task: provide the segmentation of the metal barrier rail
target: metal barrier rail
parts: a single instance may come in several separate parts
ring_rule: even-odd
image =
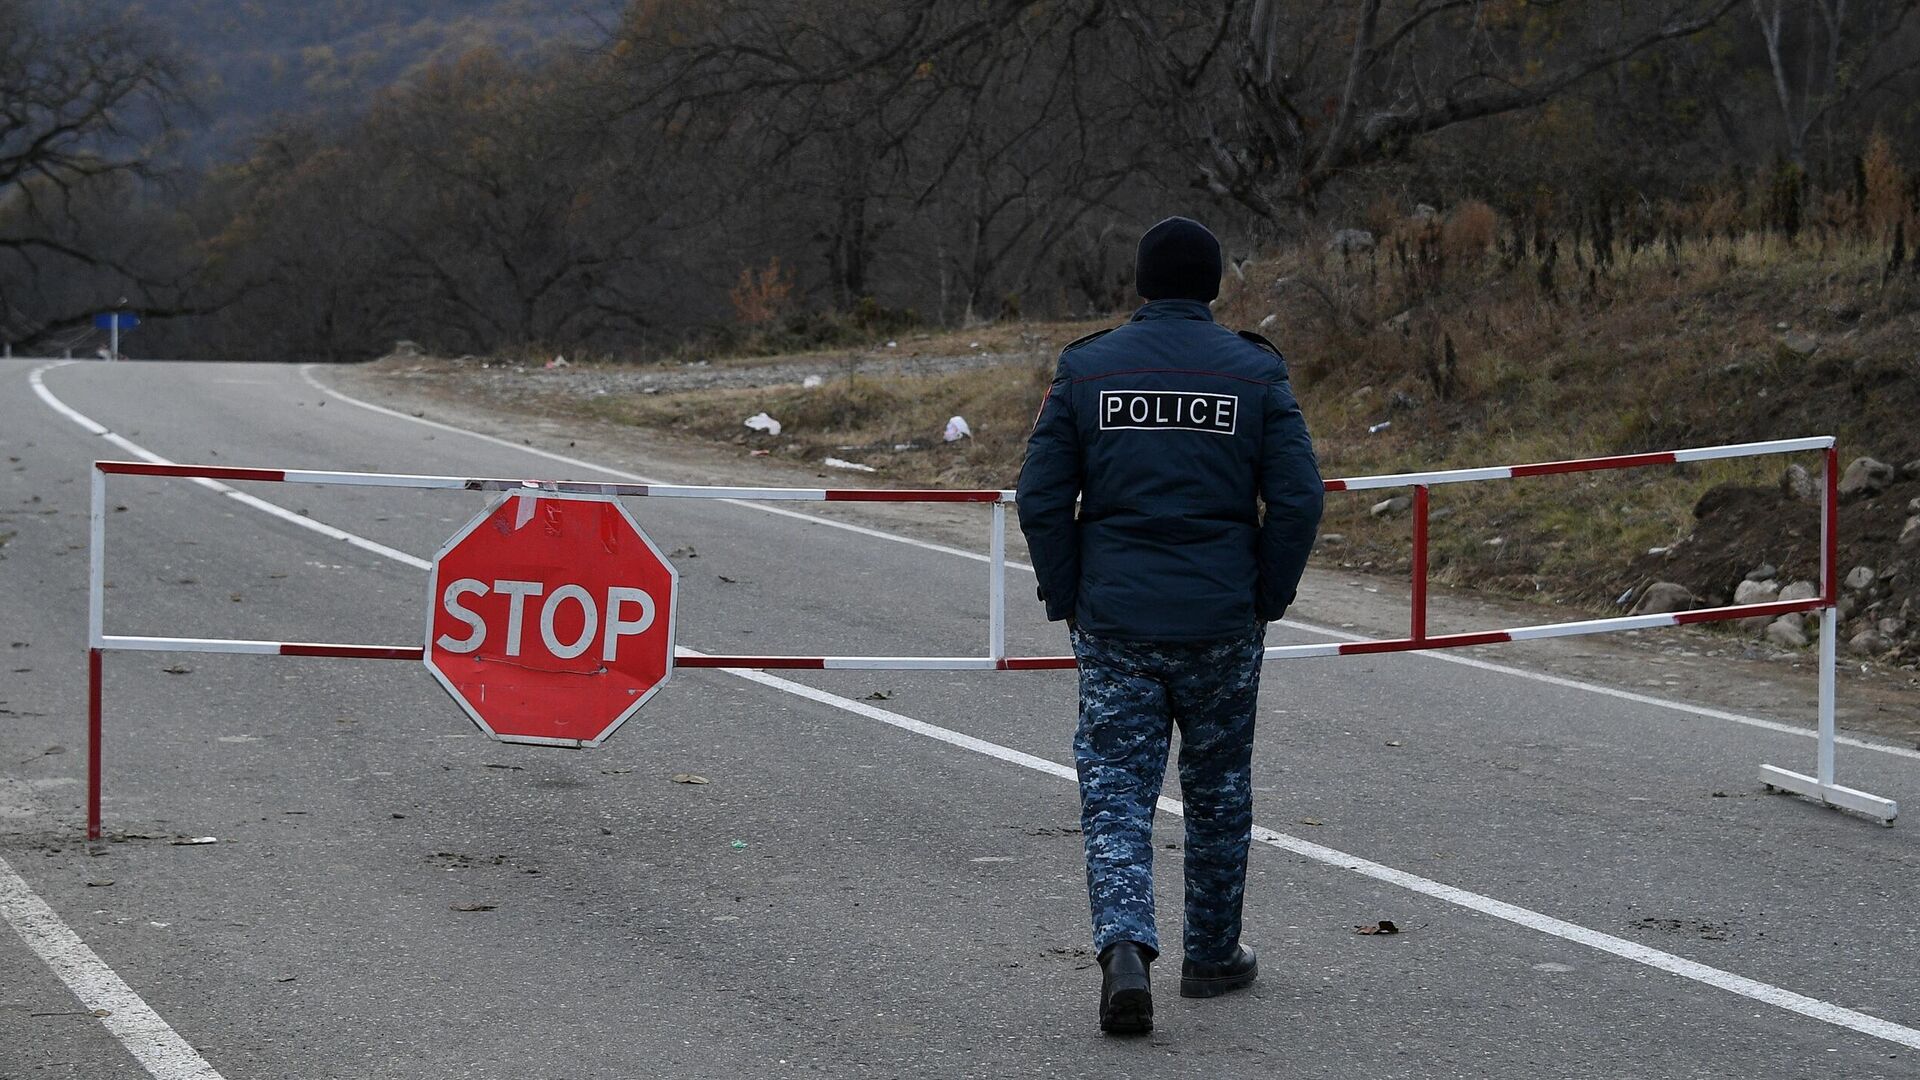
[[[1437,650],[1742,619],[1821,611],[1818,745],[1814,777],[1763,764],[1762,783],[1889,823],[1898,815],[1896,802],[1834,783],[1834,711],[1838,586],[1837,550],[1838,456],[1833,437],[1814,437],[1518,465],[1332,479],[1324,482],[1328,492],[1413,488],[1413,558],[1410,632],[1408,638],[1273,646],[1264,651],[1265,660]],[[1815,451],[1825,453],[1825,491],[1821,516],[1821,594],[1814,598],[1649,615],[1613,617],[1476,632],[1431,635],[1427,624],[1429,491],[1432,486]],[[210,638],[109,635],[104,632],[105,491],[107,475],[138,475],[226,481],[445,490],[601,494],[628,497],[820,502],[975,503],[991,505],[988,650],[985,656],[723,656],[677,651],[673,666],[688,668],[819,670],[944,670],[1027,671],[1075,668],[1073,656],[1007,656],[1005,645],[1006,507],[1016,500],[1009,490],[774,488],[584,482],[96,461],[92,478],[89,642],[89,838],[100,835],[101,675],[103,653],[110,650],[253,654],[420,661],[424,647]]]

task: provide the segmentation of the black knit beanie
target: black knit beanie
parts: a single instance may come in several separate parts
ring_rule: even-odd
[[[1221,249],[1218,240],[1206,227],[1189,218],[1176,216],[1166,218],[1148,230],[1139,241],[1136,266],[1137,291],[1146,300],[1181,299],[1212,301],[1218,296],[1222,269]]]

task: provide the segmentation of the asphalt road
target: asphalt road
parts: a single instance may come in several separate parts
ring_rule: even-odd
[[[0,369],[0,860],[0,905],[17,932],[0,935],[0,1077],[333,1077],[1080,1076],[1559,1077],[1920,1076],[1920,846],[1910,824],[1890,829],[1758,790],[1759,761],[1806,767],[1806,739],[1413,655],[1269,665],[1256,760],[1257,821],[1274,832],[1253,854],[1246,923],[1264,970],[1253,993],[1188,1003],[1163,969],[1154,1036],[1125,1042],[1098,1035],[1074,791],[1063,777],[1074,702],[1070,673],[921,674],[807,673],[777,679],[685,670],[604,748],[577,753],[488,743],[414,663],[119,653],[107,656],[107,843],[82,842],[88,462],[126,455],[35,396],[18,361]],[[975,653],[985,638],[985,568],[955,555],[725,504],[656,500],[628,505],[682,572],[681,644],[708,652]],[[114,477],[110,492],[108,631],[402,644],[419,640],[424,574],[180,481]],[[43,377],[57,399],[156,454],[187,462],[490,475],[581,474],[545,458],[323,396],[295,367],[137,364],[57,366]],[[248,485],[259,498],[424,559],[486,502],[482,495]],[[86,1007],[71,986],[110,970],[188,1049],[176,1060]],[[1843,748],[1845,782],[1920,807],[1920,756]],[[1171,951],[1178,938],[1178,821],[1161,818],[1161,925]],[[1018,576],[1009,632],[1016,652],[1062,651]],[[98,961],[43,960],[52,926],[75,935]],[[648,472],[618,446],[581,445],[565,453]],[[1406,930],[1392,938],[1353,933],[1385,917]]]

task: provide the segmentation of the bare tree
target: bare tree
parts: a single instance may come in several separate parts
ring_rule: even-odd
[[[1796,165],[1806,167],[1809,140],[1816,128],[1824,130],[1826,145],[1833,145],[1831,124],[1859,101],[1889,88],[1905,75],[1920,69],[1920,41],[1911,33],[1909,19],[1920,7],[1920,0],[1749,0],[1750,9],[1765,46],[1785,154]]]
[[[73,216],[85,195],[101,186],[152,175],[147,145],[165,132],[169,112],[182,102],[181,80],[175,63],[135,21],[67,12],[30,0],[0,0],[0,336],[27,340],[51,326],[68,324],[88,313],[84,310],[48,310],[39,291],[42,275],[57,270],[104,272],[108,278],[101,291],[141,289],[153,283],[104,249],[79,243]]]
[[[1450,127],[1539,107],[1611,67],[1667,43],[1689,38],[1719,23],[1740,0],[1668,0],[1629,4],[1590,2],[1522,5],[1481,0],[1257,0],[1227,3],[1205,33],[1193,25],[1207,5],[1192,0],[1174,7],[1137,5],[1130,17],[1144,44],[1171,42],[1157,53],[1160,94],[1194,101],[1188,120],[1196,135],[1195,182],[1268,218],[1310,208],[1333,180],[1358,168],[1403,157],[1416,141]]]

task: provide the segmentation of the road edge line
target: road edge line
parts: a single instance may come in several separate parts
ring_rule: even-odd
[[[1539,932],[1834,1026],[1920,1050],[1919,1030],[1727,971],[1471,891],[1413,874],[1255,824],[1252,838],[1259,843]],[[773,675],[754,670],[727,670],[727,674],[959,748],[1058,778],[1078,778],[1073,769],[1047,759]],[[1163,796],[1157,805],[1167,813],[1184,816],[1183,803]],[[61,403],[60,410],[103,432],[104,428]],[[342,531],[305,518],[294,518],[302,524],[330,531]],[[405,563],[425,561],[394,549],[387,549]],[[50,392],[36,385],[44,399],[57,401]],[[138,445],[120,439],[130,450]]]
[[[1677,712],[1735,723],[1800,738],[1817,739],[1817,731],[1778,721],[1678,701],[1460,655],[1437,651],[1411,653],[1420,659],[1449,663]],[[364,401],[325,385],[313,375],[314,363],[299,365],[299,375],[311,387],[346,404],[384,415],[638,483],[659,484],[666,482],[566,455]],[[986,555],[885,531],[749,501],[728,499],[717,501],[984,563],[991,561]],[[1839,734],[1837,744],[1920,761],[1920,750]],[[1279,625],[1353,642],[1365,642],[1377,639],[1295,619],[1282,619]],[[1032,565],[1008,560],[1006,567],[1033,573]]]
[[[224,1080],[223,1076],[141,998],[40,898],[4,858],[0,858],[0,914],[27,946],[40,957],[81,1004],[89,1010],[155,1080]]]

